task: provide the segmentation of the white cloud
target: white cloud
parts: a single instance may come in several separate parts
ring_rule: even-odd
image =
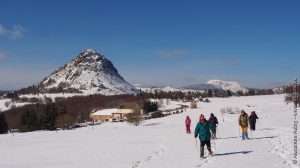
[[[181,49],[177,49],[175,50],[170,50],[172,51],[168,50],[170,51],[163,50],[159,50],[157,51],[157,55],[161,57],[168,57],[181,56],[185,56],[189,54],[189,52],[185,50]]]
[[[24,33],[26,30],[27,29],[20,25],[13,25],[11,29],[7,28],[0,24],[0,36],[6,36],[12,39],[17,39],[23,37]]]
[[[13,28],[10,32],[10,37],[13,39],[21,38],[26,30],[23,26],[19,25],[13,25]]]

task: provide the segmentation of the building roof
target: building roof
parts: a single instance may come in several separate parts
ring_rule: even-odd
[[[115,113],[119,113],[124,114],[132,113],[133,111],[133,109],[123,109],[113,108],[111,109],[107,109],[97,110],[91,114],[89,115],[111,115]]]

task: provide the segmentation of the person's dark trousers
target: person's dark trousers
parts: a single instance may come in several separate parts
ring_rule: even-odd
[[[211,145],[210,141],[199,141],[201,142],[200,145],[200,157],[204,157],[204,146],[206,145],[207,146],[207,150],[208,150],[210,154],[211,152]]]
[[[256,122],[250,122],[250,130],[251,130],[255,131],[256,127],[255,128]]]

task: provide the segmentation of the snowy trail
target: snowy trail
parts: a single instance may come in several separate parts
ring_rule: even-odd
[[[273,168],[299,168],[299,165],[293,165],[291,161],[293,149],[292,142],[292,105],[286,105],[283,100],[285,95],[276,95],[272,96],[236,97],[223,99],[219,98],[211,99],[212,103],[198,103],[199,109],[189,110],[185,113],[169,116],[164,118],[149,120],[138,127],[131,126],[126,123],[108,123],[92,128],[88,127],[70,131],[63,131],[53,132],[43,131],[11,135],[0,135],[0,147],[1,151],[0,164],[0,168],[39,168],[43,167],[52,168],[71,168],[94,167],[117,168],[192,168],[196,167],[205,168],[224,168],[228,167],[235,168],[250,168],[254,167]],[[215,140],[216,148],[212,140],[212,147],[213,151],[217,150],[214,157],[209,157],[206,159],[200,160],[195,140],[192,134],[186,134],[185,129],[184,122],[186,115],[190,116],[192,120],[191,130],[193,133],[197,121],[200,114],[203,113],[207,118],[211,112],[215,113],[220,122],[218,134],[219,139]],[[244,109],[248,112],[256,109],[259,119],[256,132],[248,135],[253,139],[242,141],[239,135],[239,128],[237,122],[238,114],[228,114],[224,115],[224,123],[219,110],[229,106]]]

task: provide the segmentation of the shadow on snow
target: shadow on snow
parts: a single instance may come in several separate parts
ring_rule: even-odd
[[[217,138],[217,140],[220,139],[234,139],[239,138],[235,136],[233,137],[227,137],[221,138]]]
[[[252,152],[254,151],[241,151],[239,152],[231,152],[218,154],[214,154],[214,156],[225,156],[230,155],[243,154],[247,154]]]
[[[161,125],[163,123],[151,123],[142,125],[143,126],[152,126]]]
[[[253,139],[253,140],[258,139],[271,139],[279,137],[277,136],[267,136],[265,137],[260,137],[254,138],[250,138],[250,140]]]

